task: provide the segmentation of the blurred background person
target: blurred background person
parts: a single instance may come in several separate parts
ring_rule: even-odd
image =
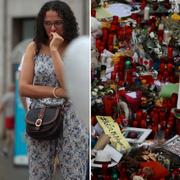
[[[26,111],[29,110],[30,102],[31,104],[30,98],[26,97],[20,96],[21,102],[23,106]],[[23,54],[20,64],[18,68],[19,76],[19,78],[20,80],[22,67],[24,60],[24,54]]]
[[[2,144],[2,154],[5,156],[9,155],[8,154],[12,156],[13,151],[13,147],[14,131],[14,112],[15,98],[14,85],[12,84],[10,84],[7,91],[2,98],[0,106],[0,113],[5,113],[4,131],[4,134]]]

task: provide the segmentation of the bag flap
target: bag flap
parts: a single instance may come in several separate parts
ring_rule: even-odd
[[[42,124],[45,125],[49,124],[56,120],[59,114],[60,108],[61,107],[46,107],[43,119],[41,120],[43,121]],[[38,109],[31,109],[27,112],[26,117],[26,122],[29,124],[34,125],[36,121],[38,118],[41,108],[36,108]]]

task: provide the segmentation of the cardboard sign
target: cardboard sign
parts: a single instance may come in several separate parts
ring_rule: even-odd
[[[96,116],[98,122],[103,129],[105,134],[107,134],[110,138],[111,145],[117,150],[120,151],[125,151],[129,150],[131,146],[129,144],[125,138],[122,134],[120,129],[117,123],[115,122],[114,121],[111,116]]]

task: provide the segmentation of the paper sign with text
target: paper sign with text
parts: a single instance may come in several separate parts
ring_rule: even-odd
[[[115,122],[114,121],[111,116],[96,116],[98,122],[103,129],[105,134],[106,134],[110,137],[110,141],[112,145],[116,150],[121,151],[125,151],[129,150],[131,146],[129,144],[125,138],[122,134],[120,129],[117,123]]]

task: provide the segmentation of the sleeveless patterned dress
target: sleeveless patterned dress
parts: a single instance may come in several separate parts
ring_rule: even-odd
[[[88,176],[87,174],[88,172],[88,132],[83,124],[77,117],[73,109],[72,103],[70,101],[63,98],[42,98],[40,99],[31,99],[31,108],[36,108],[41,107],[45,105],[52,106],[62,105],[64,108],[63,115],[63,119],[61,119],[62,129],[61,133],[58,140],[36,140],[30,137],[27,137],[28,145],[29,172],[29,180],[52,180],[53,176],[54,166],[54,158],[58,155],[60,163],[60,171],[62,175],[64,180],[86,180]],[[57,81],[52,62],[51,57],[47,55],[38,55],[34,57],[35,64],[35,68],[33,84],[38,85],[50,86],[54,87],[59,85],[58,81]],[[62,180],[62,176],[58,179]]]

